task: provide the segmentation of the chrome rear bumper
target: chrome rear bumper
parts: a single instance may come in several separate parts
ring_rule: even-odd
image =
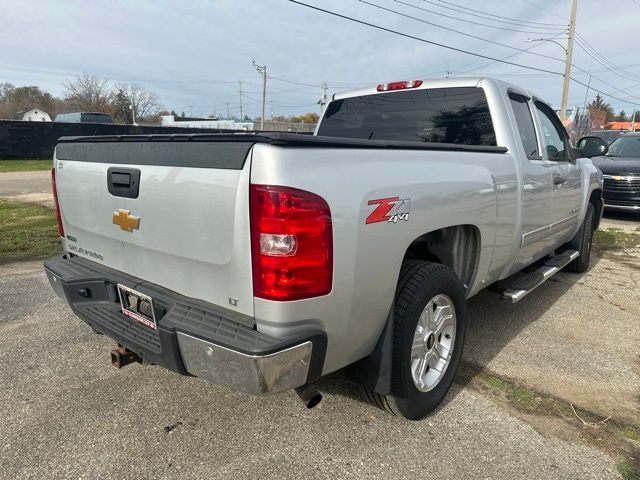
[[[230,349],[178,331],[177,339],[184,366],[188,373],[215,383],[227,386],[233,390],[256,395],[270,394],[284,391],[304,385],[307,381],[313,347],[310,340],[277,352],[264,355],[250,355]]]

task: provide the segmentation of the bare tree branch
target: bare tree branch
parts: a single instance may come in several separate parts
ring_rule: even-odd
[[[111,113],[112,103],[112,94],[109,88],[108,81],[95,75],[82,74],[77,76],[74,80],[66,81],[64,85],[66,92],[65,98],[68,104],[79,111]]]

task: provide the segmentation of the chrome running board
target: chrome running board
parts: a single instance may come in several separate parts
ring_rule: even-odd
[[[579,256],[579,252],[575,250],[568,250],[548,259],[542,267],[532,272],[520,274],[507,289],[502,292],[502,297],[510,300],[513,304],[519,301],[546,281]]]

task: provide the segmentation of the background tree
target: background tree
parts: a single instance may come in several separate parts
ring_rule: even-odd
[[[64,84],[66,94],[65,99],[72,108],[77,111],[112,113],[112,107],[113,95],[109,88],[108,81],[95,75],[81,74],[73,80],[66,81]]]
[[[112,95],[115,98],[120,96],[120,101],[126,100],[128,109],[128,104],[134,107],[136,123],[147,122],[157,122],[159,113],[161,109],[160,99],[157,94],[146,89],[137,84],[131,83],[118,83]]]
[[[112,113],[114,122],[117,123],[128,124],[132,124],[132,112],[130,108],[129,100],[126,94],[123,89],[118,89],[113,98]]]
[[[587,110],[604,111],[605,113],[605,121],[607,122],[612,120],[614,116],[614,111],[610,104],[604,101],[605,100],[598,93],[594,99],[587,106]]]
[[[630,121],[629,120],[624,110],[621,110],[615,118],[615,121],[624,122]]]
[[[308,123],[313,124],[317,123],[317,122],[319,118],[318,114],[317,114],[313,112],[309,112],[299,116],[295,116],[291,117],[291,122],[294,123]]]
[[[0,118],[15,119],[17,112],[29,110],[33,108],[39,108],[46,112],[53,118],[65,108],[64,102],[60,99],[34,85],[20,87],[16,87],[10,83],[0,84]]]

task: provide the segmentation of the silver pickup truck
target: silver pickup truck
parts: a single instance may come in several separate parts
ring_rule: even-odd
[[[343,368],[375,405],[410,419],[422,418],[438,406],[450,387],[461,357],[465,334],[465,300],[491,285],[508,301],[518,301],[562,268],[581,273],[589,266],[592,233],[598,226],[602,210],[602,174],[573,146],[555,112],[537,96],[515,86],[486,77],[388,83],[334,96],[325,109],[314,136],[272,133],[123,136],[61,138],[56,148],[52,172],[57,220],[65,252],[44,265],[54,291],[69,303],[74,313],[94,330],[117,341],[111,360],[119,367],[136,360],[151,363],[251,394],[268,394],[295,389],[310,408],[321,399],[314,383],[322,376]]]

